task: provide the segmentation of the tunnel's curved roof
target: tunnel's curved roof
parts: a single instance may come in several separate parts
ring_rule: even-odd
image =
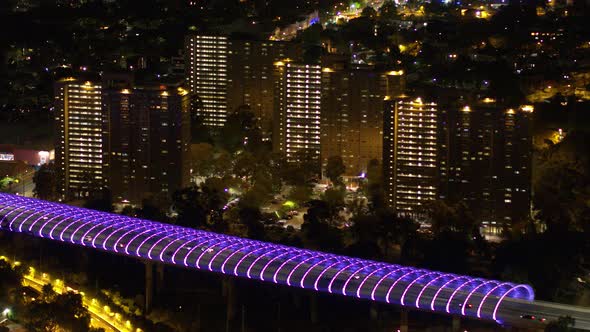
[[[224,235],[75,207],[7,194],[0,194],[0,229],[29,234],[35,236],[93,248],[105,251],[182,266],[302,288],[389,303],[443,313],[456,314],[498,321],[497,313],[505,298],[533,301],[534,293],[530,286],[440,272],[318,252]]]

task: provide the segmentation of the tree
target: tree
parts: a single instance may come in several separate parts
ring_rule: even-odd
[[[200,186],[195,186],[179,190],[173,194],[173,208],[178,213],[176,224],[187,227],[198,228],[206,228],[212,226],[222,221],[223,208],[228,201],[229,195],[224,189],[208,180],[208,182]]]
[[[33,190],[34,196],[40,199],[52,201],[56,200],[58,196],[57,191],[57,183],[54,163],[49,163],[41,166],[35,173],[33,179],[35,186]]]
[[[84,204],[85,208],[106,212],[113,212],[114,208],[112,198],[112,194],[110,190],[106,188],[101,189],[103,190],[94,191],[96,192],[91,192]]]
[[[342,176],[346,171],[346,167],[341,156],[333,156],[328,158],[326,169],[326,175],[331,182],[335,186],[343,186]]]
[[[41,300],[47,302],[52,302],[55,298],[57,294],[54,290],[52,284],[49,283],[42,286],[41,295]]]
[[[22,278],[22,274],[21,274],[11,266],[8,262],[4,260],[0,260],[0,285],[2,285],[0,288],[0,299],[4,299],[7,297],[11,290],[18,288],[21,284]]]

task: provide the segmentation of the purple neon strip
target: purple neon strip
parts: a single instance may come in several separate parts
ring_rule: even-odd
[[[499,282],[492,280],[490,280],[479,285],[472,290],[466,298],[462,306],[462,308],[461,312],[464,317],[465,315],[465,309],[467,305],[469,300],[474,293],[481,287],[487,284],[494,283],[495,285],[499,284]]]
[[[103,246],[107,247],[106,246],[112,236],[113,237],[116,233],[130,229],[130,232],[138,231],[147,227],[144,223],[136,224],[138,223],[130,223],[125,220],[123,221],[128,223],[126,225],[122,227],[118,227],[113,230],[109,233],[108,234],[103,241]],[[123,236],[119,236],[113,245],[113,250],[117,253],[118,253],[118,249],[117,248],[118,244],[122,237]]]
[[[23,206],[22,212],[21,210],[17,215],[13,217],[13,219],[9,225],[9,229],[12,229],[12,226],[14,222],[15,221],[22,215],[26,212],[28,212],[26,208],[26,206]],[[16,211],[11,211],[8,215],[8,217],[9,215]]]
[[[472,279],[464,276],[455,276],[455,277],[451,279],[445,283],[438,289],[433,298],[430,306],[432,311],[435,311],[436,298],[437,299],[439,294],[445,289],[445,287],[452,283],[452,282],[456,280],[467,279]]]
[[[84,243],[87,236],[89,236],[89,235],[91,231],[104,225],[108,225],[111,221],[115,219],[114,217],[110,217],[104,219],[90,228],[83,234],[82,239],[82,245],[85,245],[85,243]],[[91,245],[95,248],[94,243],[96,236],[92,237]]]
[[[449,298],[446,305],[446,312],[449,313],[450,313],[450,306],[455,296],[460,290],[463,287],[470,283],[474,282],[483,282],[481,279],[477,278],[475,279],[471,279],[465,282],[455,289]]]
[[[37,218],[29,225],[28,230],[30,232],[32,232],[34,226],[41,220],[47,220],[50,218],[46,215],[48,214],[53,216],[52,219],[56,217],[57,216],[53,213],[56,211],[62,210],[61,209],[61,207],[54,207],[50,210],[48,211],[44,211],[46,212],[45,214],[40,216]],[[19,232],[22,232],[22,228],[20,226],[19,228]],[[19,225],[21,226],[25,225],[23,224]]]
[[[219,238],[220,236],[216,234],[211,234],[210,236],[206,238],[207,240],[201,243],[196,244],[185,256],[183,260],[183,264],[187,267],[189,267],[189,266],[187,262],[188,257],[198,248],[202,248],[202,246],[206,244]]]
[[[246,241],[239,241],[226,246],[217,252],[210,260],[208,264],[208,267],[209,271],[213,271],[212,269],[212,265],[215,259],[225,251],[236,246],[245,245],[243,244],[248,242]]]
[[[454,275],[452,274],[442,274],[437,277],[431,280],[423,286],[416,299],[416,307],[419,308],[419,302],[422,296],[426,289],[428,289],[429,286],[438,280],[445,277],[450,277]]]
[[[331,294],[332,292],[332,286],[334,282],[341,273],[349,268],[358,264],[360,263],[359,262],[354,262],[350,264],[349,264],[343,268],[339,269],[332,278],[328,286],[328,290]],[[361,264],[362,266],[362,263],[359,264]]]
[[[519,288],[523,288],[527,291],[528,295],[527,299],[531,301],[534,297],[531,287],[527,285],[516,285],[502,295],[494,308],[492,316],[493,320],[498,321],[497,316],[497,312],[500,306],[502,301],[513,291]]]
[[[168,249],[171,246],[175,243],[184,239],[188,237],[190,238],[194,238],[195,234],[192,232],[190,232],[180,237],[175,239],[167,244],[162,250],[160,253],[159,257],[163,262],[163,258],[162,256]],[[182,245],[178,247],[179,249]],[[177,251],[173,252],[176,253],[176,252]],[[174,262],[173,259],[172,262]]]
[[[129,229],[118,238],[115,242],[113,246],[113,248],[117,253],[118,251],[117,247],[118,248],[120,243],[124,238],[130,234],[135,233],[134,238],[133,236],[134,239],[136,234],[137,235],[142,233],[144,233],[139,231],[144,230],[153,230],[156,228],[152,225],[147,223],[143,223],[138,227],[134,227]],[[132,241],[128,241],[128,243],[123,245],[125,245],[125,246],[124,250],[126,254],[129,254],[128,249],[131,242]],[[126,229],[129,227],[126,227],[122,229]]]
[[[293,252],[292,251],[282,248],[280,249],[285,251],[281,254],[270,259],[264,266],[260,272],[259,276],[260,280],[264,281],[264,274],[266,270],[270,265],[273,262],[279,258],[285,255],[291,254]],[[273,277],[273,280],[276,284],[276,279],[275,281]]]
[[[114,221],[108,225],[107,226],[107,227],[101,229],[98,233],[93,236],[92,243],[92,247],[96,249],[96,240],[106,231],[113,228],[117,229],[117,227],[121,225],[125,222],[116,218],[113,218]],[[102,244],[103,249],[106,250],[106,242],[103,241]]]
[[[256,252],[270,248],[271,248],[270,245],[266,245],[268,246],[263,246],[256,249],[252,251],[245,255],[239,260],[234,268],[234,274],[238,276],[238,272],[239,267],[244,260]],[[250,274],[251,268],[253,265],[253,263],[251,263],[248,269],[246,274],[247,278],[251,278]],[[279,250],[280,249],[275,249],[268,252],[264,253],[256,259],[261,258],[268,253],[272,253]]]
[[[352,273],[350,275],[344,284],[342,291],[343,295],[347,296],[346,292],[346,289],[349,283],[353,278],[354,277],[363,270],[374,266],[381,266],[384,264],[382,263],[374,263],[367,265],[360,268],[356,270]],[[359,288],[360,290],[360,284],[358,288],[357,286],[357,293]]]
[[[401,276],[397,279],[395,281],[389,288],[385,298],[387,303],[390,303],[390,295],[392,291],[399,282],[404,278],[409,275],[416,273],[421,273],[424,271],[420,270],[412,270]]]
[[[375,274],[382,270],[387,270],[391,268],[393,266],[388,266],[386,265],[384,266],[374,270],[364,277],[357,289],[356,295],[358,298],[362,298],[360,294],[365,283]],[[396,266],[394,267],[398,267],[400,266]]]
[[[490,295],[497,289],[501,289],[501,287],[505,286],[509,286],[512,284],[508,283],[503,283],[499,284],[486,293],[482,300],[480,302],[479,307],[478,305],[477,316],[479,318],[481,318],[481,310],[485,302]]]
[[[24,204],[19,205],[15,208],[11,206],[9,206],[1,210],[0,213],[3,213],[5,209],[9,209],[10,210],[6,216],[3,218],[8,218],[10,215],[11,214],[18,211],[19,209],[23,209],[22,213],[23,212],[26,210],[27,204],[25,201]],[[13,218],[9,224],[8,228],[11,230],[12,230],[12,226],[16,218]]]
[[[424,274],[423,274],[416,278],[406,286],[406,287],[402,294],[401,299],[401,305],[405,305],[405,297],[410,288],[422,278],[426,276],[435,275],[439,276],[442,274],[438,272],[429,272]],[[419,308],[419,304],[415,307]]]
[[[100,214],[96,213],[90,213],[88,218],[87,219],[87,221],[78,226],[72,233],[70,237],[70,241],[71,243],[75,243],[75,237],[76,233],[82,229],[82,228],[91,224],[95,222],[101,218]]]
[[[173,264],[177,264],[175,260],[178,253],[182,248],[186,248],[187,245],[192,243],[194,242],[198,243],[201,239],[199,238],[197,233],[195,233],[192,238],[189,239],[191,240],[186,241],[178,246],[177,248],[174,252],[171,258]]]
[[[158,231],[152,234],[147,237],[137,246],[136,253],[137,256],[140,257],[140,251],[143,247],[145,243],[149,240],[162,234],[164,234],[168,232],[169,230],[166,228],[158,228],[157,227]]]
[[[300,287],[304,288],[304,282],[308,275],[314,268],[323,263],[334,259],[336,258],[332,256],[328,256],[328,257],[316,263],[309,267],[303,275],[300,282]],[[315,290],[317,291],[317,285],[314,285]]]
[[[150,248],[148,251],[148,258],[152,260],[152,252],[156,246],[162,242],[163,241],[172,237],[177,236],[182,234],[186,234],[186,232],[183,228],[182,230],[178,230],[173,232],[174,233],[169,233],[169,229],[164,231],[165,235],[157,240]]]
[[[319,257],[325,257],[325,256],[320,254],[316,254],[299,262],[289,273],[286,280],[288,286],[291,286],[291,284],[290,280],[295,271],[302,265],[307,262],[311,260],[315,259]],[[303,286],[300,287],[304,288]]]
[[[22,228],[23,226],[31,217],[36,216],[36,219],[34,219],[33,223],[40,218],[48,213],[48,211],[38,210],[36,210],[36,211],[30,214],[19,224],[18,228],[18,232],[22,232]],[[49,211],[53,211],[57,209],[58,208],[54,207],[48,206],[49,210]]]
[[[386,274],[382,277],[379,280],[375,285],[372,290],[371,294],[371,298],[374,302],[375,300],[375,293],[378,288],[383,281],[389,276],[399,271],[401,272],[411,269],[409,270],[413,270],[412,268],[406,267],[400,267]]]
[[[217,246],[225,241],[227,241],[228,240],[222,237],[217,237],[219,238],[216,238],[214,243],[206,248],[206,249],[202,251],[202,252],[198,257],[195,263],[196,268],[200,268],[200,261],[202,258],[206,253],[210,253],[210,250],[214,250],[213,248]]]
[[[255,243],[250,243],[250,244],[235,251],[230,254],[223,262],[221,266],[221,271],[222,273],[226,273],[225,270],[225,266],[230,260],[233,256],[239,253],[244,253],[241,251],[247,249],[245,248],[250,248],[255,246],[259,246],[261,244]],[[237,272],[236,274],[234,270],[234,273],[237,277]]]
[[[318,287],[319,281],[328,270],[335,266],[343,263],[343,261],[338,260],[334,263],[333,263],[326,267],[324,267],[314,282],[314,289],[318,291]],[[347,262],[351,262],[350,258],[349,260],[348,258]],[[330,293],[332,292],[328,289],[328,290]]]
[[[130,254],[128,250],[132,247],[132,243],[138,238],[143,235],[152,231],[154,231],[161,228],[155,226],[150,227],[152,228],[147,228],[147,229],[139,233],[138,233],[131,238],[125,247],[125,251],[127,255],[131,255]],[[136,256],[140,257],[139,252],[138,253],[137,251]]]
[[[293,260],[298,259],[296,258],[307,256],[311,254],[306,252],[305,253],[301,253],[297,255],[295,255],[291,257],[286,260],[281,264],[279,266],[275,271],[274,275],[273,276],[273,282],[277,283],[277,275],[278,275],[280,270],[288,263]],[[288,284],[289,286],[291,285],[289,284]]]

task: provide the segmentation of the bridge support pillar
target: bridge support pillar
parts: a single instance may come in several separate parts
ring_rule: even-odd
[[[310,319],[313,324],[317,324],[319,319],[318,309],[318,301],[317,296],[315,293],[311,293],[313,294],[310,294],[310,302],[309,306],[310,312]]]
[[[459,316],[455,315],[453,316],[452,317],[452,330],[453,332],[457,332],[460,331],[461,327],[461,321]]]
[[[145,269],[145,296],[144,315],[150,313],[152,308],[153,300],[154,281],[153,278],[153,263],[150,261],[144,261]]]
[[[227,277],[222,278],[222,292],[226,299],[226,332],[232,331],[232,326],[234,325],[237,314],[236,309],[236,304],[237,300],[236,297],[235,282],[233,278]]]
[[[158,263],[156,263],[156,279],[157,277],[156,284],[156,294],[161,294],[164,286],[164,264]]]
[[[402,309],[400,313],[400,332],[408,332],[408,311],[404,309]]]

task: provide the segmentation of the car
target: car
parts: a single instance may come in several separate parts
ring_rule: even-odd
[[[520,318],[523,319],[530,320],[534,320],[537,318],[533,315],[528,314],[524,315],[521,315]]]

